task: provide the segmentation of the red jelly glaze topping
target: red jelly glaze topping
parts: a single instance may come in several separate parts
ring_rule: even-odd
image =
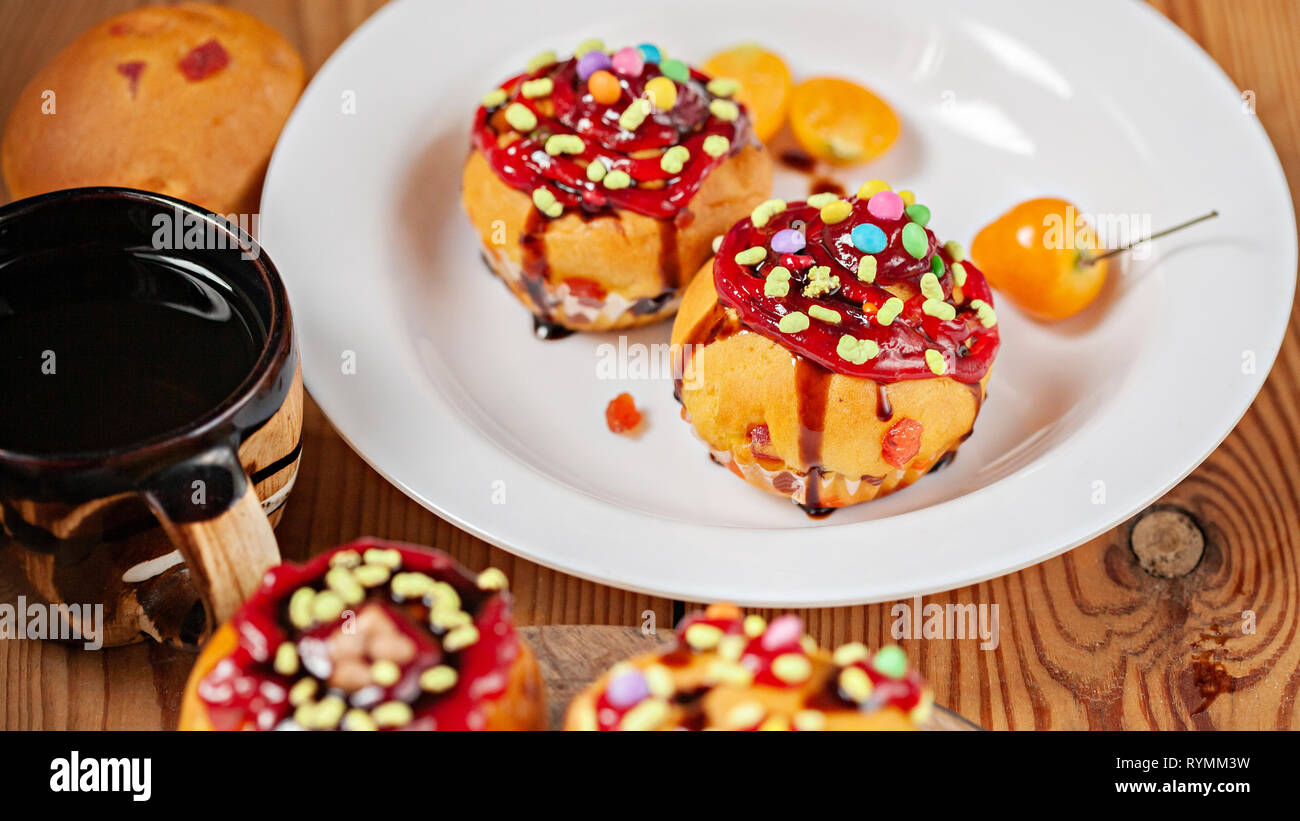
[[[618,121],[623,111],[644,95],[645,82],[662,74],[656,64],[646,64],[640,77],[618,77],[623,94],[612,105],[595,102],[577,73],[577,60],[573,58],[513,77],[502,85],[508,97],[499,107],[477,109],[472,140],[501,180],[515,189],[528,193],[544,185],[566,209],[581,207],[589,215],[622,208],[653,218],[670,219],[686,207],[709,173],[753,139],[749,119],[742,104],[739,117],[729,123],[708,111],[715,97],[705,87],[709,77],[692,69],[690,82],[677,83],[677,100],[670,112],[654,110],[634,132],[622,129]],[[501,134],[516,134],[499,114],[513,102],[526,106],[537,116],[538,126],[522,138],[500,145]],[[610,189],[587,179],[584,164],[601,158],[609,171],[621,170],[629,174],[634,184],[624,189]],[[551,156],[543,150],[547,137],[557,134],[578,135],[586,144],[582,154]],[[688,149],[691,155],[680,173],[672,174],[659,166],[663,151],[678,144]],[[527,99],[520,94],[523,81],[551,77],[555,90],[545,98]],[[703,152],[703,142],[711,135],[725,136],[730,142],[730,152],[715,158]],[[652,156],[633,157],[633,152],[656,151]]]
[[[920,421],[909,418],[903,418],[897,422],[887,431],[882,444],[882,457],[889,465],[901,470],[919,452],[923,427]]]
[[[340,629],[349,613],[358,614],[365,608],[378,605],[400,632],[415,643],[416,652],[398,682],[369,699],[369,707],[394,699],[408,702],[415,718],[402,729],[476,730],[484,727],[483,705],[505,692],[510,668],[521,652],[507,593],[479,590],[475,579],[445,553],[412,545],[371,540],[360,540],[320,554],[302,565],[284,564],[267,571],[260,586],[230,622],[238,636],[238,648],[200,682],[199,693],[214,727],[220,730],[238,729],[247,725],[264,730],[275,729],[293,714],[287,691],[298,678],[311,675],[305,660],[296,676],[282,676],[271,667],[275,651],[283,641],[296,641],[301,649],[313,639],[323,641]],[[455,587],[480,636],[476,643],[448,654],[426,622],[417,622],[406,611],[411,602],[399,602],[389,594],[388,583],[367,590],[367,598],[332,622],[300,631],[288,622],[287,603],[294,591],[305,585],[321,590],[331,556],[346,549],[361,553],[370,548],[397,550],[403,560],[399,572],[419,572]],[[437,664],[447,664],[458,670],[457,684],[448,691],[436,694],[421,691],[415,682],[420,672]],[[323,696],[330,688],[320,680],[317,697]]]
[[[609,402],[605,412],[607,424],[610,431],[616,433],[630,432],[639,426],[642,420],[642,415],[636,406],[633,397],[627,393],[622,393]]]
[[[981,272],[967,259],[961,262],[967,274],[959,303],[953,302],[954,279],[951,255],[927,228],[928,252],[919,260],[903,248],[901,234],[910,219],[882,220],[868,214],[866,201],[851,196],[852,215],[837,224],[826,225],[817,208],[795,202],[757,229],[747,217],[726,233],[714,261],[714,282],[721,304],[737,310],[742,324],[798,354],[840,374],[869,378],[883,383],[935,377],[925,359],[926,349],[939,350],[948,366],[945,375],[964,383],[976,383],[988,372],[1000,344],[998,326],[984,328],[970,304],[975,298],[993,306],[991,289]],[[893,295],[882,286],[906,283],[919,291],[920,278],[931,269],[931,257],[937,255],[944,261],[944,274],[939,279],[946,300],[956,307],[956,318],[944,321],[922,312],[923,297],[919,292],[906,301],[902,313],[887,327],[873,317],[880,306]],[[852,244],[851,229],[862,222],[879,226],[888,240],[884,250],[876,254],[877,270],[872,284],[858,280],[856,272],[863,253]],[[841,322],[833,325],[813,317],[807,330],[789,334],[778,329],[782,316],[797,311],[807,314],[811,305],[820,305],[840,313]],[[808,243],[800,255],[779,254],[769,248],[772,236],[800,221]],[[881,352],[858,366],[840,356],[836,349],[843,335],[876,342]],[[840,283],[831,293],[815,298],[802,295],[810,267],[827,266]],[[764,294],[766,274],[778,264],[792,272],[787,297],[769,297]],[[768,248],[767,257],[756,265],[740,265],[734,256],[752,247]]]
[[[133,97],[135,96],[138,86],[139,79],[146,65],[145,61],[131,61],[116,65],[117,72],[127,78],[129,82],[129,88]]]
[[[227,67],[230,61],[229,54],[217,40],[211,39],[193,49],[184,56],[178,64],[179,68],[189,81],[194,82],[202,80]]]

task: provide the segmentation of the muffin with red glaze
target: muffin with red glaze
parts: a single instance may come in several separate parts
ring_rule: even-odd
[[[373,730],[482,730],[543,729],[545,718],[544,692],[536,659],[514,629],[505,575],[493,568],[474,575],[440,551],[404,544],[361,539],[317,556],[302,565],[283,564],[267,572],[261,586],[226,625],[222,625],[202,651],[185,690],[179,723],[181,730]]]
[[[933,706],[932,693],[898,646],[889,646],[873,653],[860,643],[844,644],[832,652],[818,646],[795,615],[782,615],[769,623],[757,615],[744,616],[735,606],[720,604],[687,616],[678,626],[676,648],[635,657],[615,666],[575,698],[567,711],[566,730],[913,730],[927,721]]]
[[[973,430],[1000,340],[990,287],[958,242],[941,242],[929,228],[930,210],[908,191],[893,192],[887,184],[873,179],[850,198],[820,193],[803,202],[766,201],[733,227],[687,291],[672,332],[680,370],[677,389],[686,418],[717,460],[753,486],[790,499],[814,514],[875,498],[905,486],[949,460]]]
[[[549,51],[531,60],[527,69],[488,92],[476,113],[472,133],[473,146],[463,172],[463,205],[481,240],[486,261],[533,314],[539,335],[554,338],[575,330],[593,331],[635,326],[659,320],[676,311],[682,286],[712,252],[711,241],[768,195],[772,176],[771,158],[753,135],[745,107],[733,100],[737,83],[707,76],[649,44],[608,50],[598,41],[586,41],[566,60]]]

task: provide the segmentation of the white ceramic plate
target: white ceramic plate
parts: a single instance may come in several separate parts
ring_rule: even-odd
[[[449,4],[403,0],[381,10],[346,42],[314,78],[279,142],[265,186],[261,236],[291,290],[309,389],[341,433],[376,469],[428,508],[496,545],[550,567],[617,586],[690,600],[785,606],[863,603],[947,589],[1007,573],[1065,551],[1123,520],[1177,483],[1227,435],[1255,397],[1280,345],[1292,298],[1297,258],[1292,206],[1275,152],[1239,92],[1205,54],[1161,16],[1136,3],[1045,4],[820,0],[814,13],[791,13],[789,2],[750,0],[742,6],[668,0],[638,6],[583,0]],[[901,112],[906,136],[880,162],[845,173],[846,184],[877,176],[919,192],[941,237],[968,241],[979,227],[1019,200],[1046,194],[1066,196],[1091,213],[1148,214],[1155,229],[1217,207],[1223,217],[1155,244],[1150,258],[1131,261],[1095,307],[1063,325],[1039,326],[999,302],[1003,346],[976,431],[952,466],[895,495],[814,521],[788,502],[758,492],[714,464],[678,414],[668,379],[598,380],[599,346],[619,343],[617,335],[580,335],[547,344],[533,339],[528,314],[486,270],[459,204],[459,179],[477,98],[546,46],[563,52],[590,35],[616,45],[652,41],[693,62],[737,41],[758,40],[785,54],[797,76],[838,72],[870,84]],[[605,430],[604,405],[626,389],[647,412],[648,430],[634,441]],[[777,195],[800,198],[808,181],[794,173],[778,176]],[[628,344],[666,343],[669,324],[630,333]]]

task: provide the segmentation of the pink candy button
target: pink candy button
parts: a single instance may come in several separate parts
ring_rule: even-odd
[[[899,220],[904,212],[904,203],[902,199],[897,193],[890,191],[882,191],[873,195],[868,202],[867,209],[869,214],[879,220]]]

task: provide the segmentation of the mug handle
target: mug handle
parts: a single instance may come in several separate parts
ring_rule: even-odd
[[[174,546],[179,550],[188,567],[206,611],[205,637],[234,614],[242,602],[257,589],[265,572],[281,561],[273,530],[251,482],[245,474],[234,445],[225,442],[184,461],[161,470],[147,479],[141,492]]]

